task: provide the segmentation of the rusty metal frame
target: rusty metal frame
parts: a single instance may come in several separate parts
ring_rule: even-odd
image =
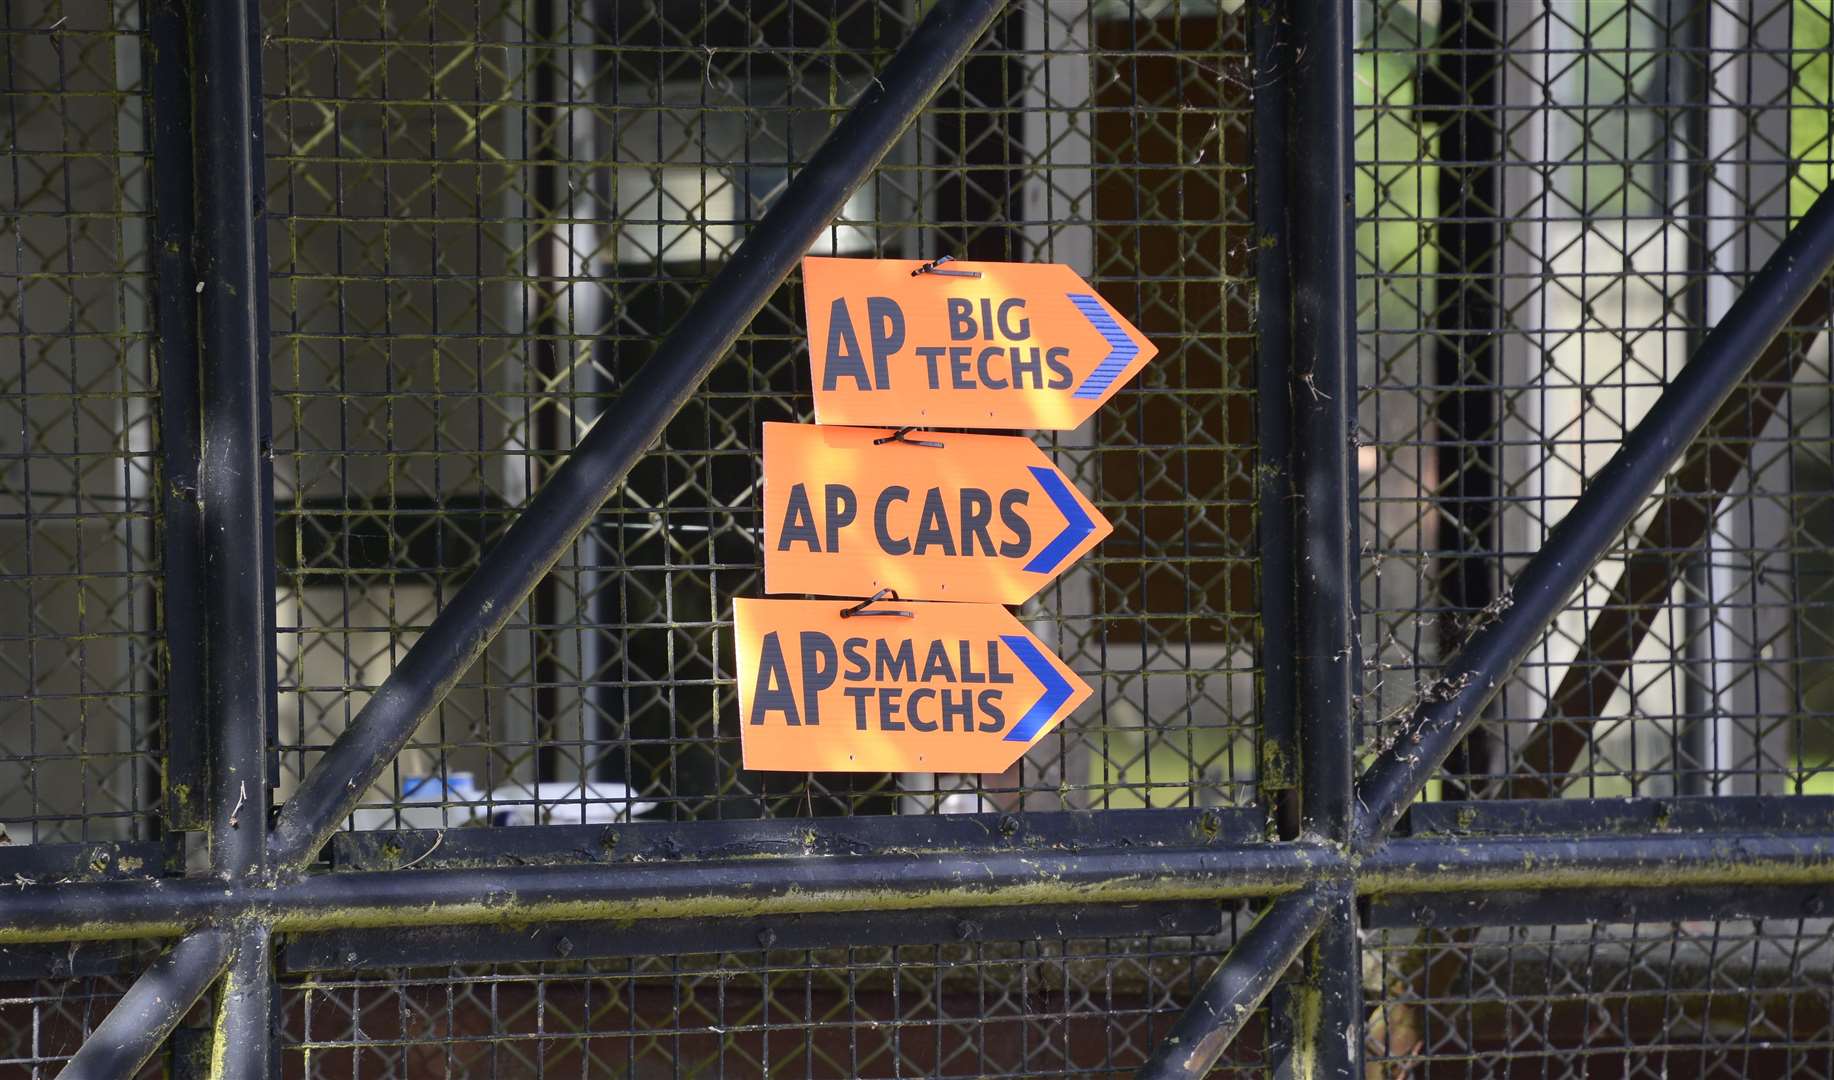
[[[266,803],[273,652],[212,645],[273,641],[269,551],[249,559],[248,536],[271,536],[257,9],[239,0],[192,6],[157,0],[150,10],[161,245],[159,314],[169,475],[193,486],[168,499],[167,563],[191,608],[166,624],[197,657],[200,680],[173,697],[196,705],[195,741],[170,746],[170,765],[199,780],[208,800],[176,798],[172,818],[208,831],[210,875],[184,879],[122,875],[9,888],[0,898],[0,945],[158,937],[174,939],[69,1062],[65,1077],[131,1076],[216,984],[212,1076],[271,1075],[276,935],[295,935],[332,960],[379,929],[425,928],[390,945],[456,962],[497,957],[506,946],[489,935],[452,935],[450,927],[552,921],[606,951],[635,947],[614,921],[724,920],[754,936],[774,918],[853,919],[878,911],[923,911],[878,934],[972,933],[968,912],[1002,909],[1003,924],[1072,926],[1090,910],[1196,925],[1222,901],[1272,897],[1141,1075],[1203,1076],[1296,959],[1284,1053],[1290,1073],[1360,1075],[1358,926],[1410,919],[1518,918],[1523,896],[1576,911],[1719,910],[1734,889],[1754,911],[1797,904],[1834,882],[1834,830],[1825,800],[1794,814],[1770,800],[1575,810],[1555,800],[1459,817],[1456,830],[1423,813],[1411,835],[1390,835],[1511,671],[1693,439],[1792,319],[1819,325],[1827,309],[1809,302],[1834,262],[1834,194],[1817,201],[1516,580],[1499,617],[1475,631],[1361,778],[1356,778],[1355,502],[1349,424],[1352,398],[1350,16],[1335,0],[1264,0],[1279,27],[1257,50],[1294,58],[1296,76],[1257,108],[1276,172],[1259,204],[1269,271],[1262,368],[1313,392],[1265,395],[1263,423],[1279,427],[1271,490],[1292,494],[1263,528],[1295,541],[1284,575],[1266,585],[1281,631],[1263,645],[1280,727],[1297,757],[1297,805],[1280,839],[1265,839],[1256,811],[1153,811],[911,821],[696,823],[720,841],[663,858],[581,857],[590,837],[559,828],[548,859],[513,866],[486,831],[412,867],[393,868],[356,838],[340,842],[332,872],[309,872],[356,800],[559,556],[1005,5],[999,0],[940,0],[664,344],[650,368],[574,451],[270,824]],[[603,852],[643,852],[670,825],[618,825]],[[1699,828],[1655,833],[1642,827],[1652,815],[1698,819]],[[415,833],[366,838],[417,851]],[[33,852],[37,859],[111,855]],[[899,854],[874,852],[896,835]]]

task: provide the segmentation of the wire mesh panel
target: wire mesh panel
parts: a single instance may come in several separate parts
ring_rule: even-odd
[[[140,942],[14,946],[0,950],[0,962],[6,965],[0,981],[0,1074],[37,1079],[57,1076],[86,1038],[118,1002],[132,980],[131,973],[156,955],[157,949]],[[158,1062],[136,1075],[146,1077],[169,1076],[165,1062]]]
[[[1824,5],[1788,2],[1529,5],[1473,2],[1362,4],[1357,57],[1358,311],[1367,717],[1372,742],[1434,681],[1437,664],[1476,627],[1509,609],[1508,578],[1532,555],[1825,181],[1828,165],[1828,13]],[[1792,321],[1807,333],[1787,335],[1722,411],[1521,669],[1445,774],[1445,796],[1754,794],[1829,791],[1830,726],[1821,700],[1827,650],[1818,610],[1829,474],[1825,293],[1818,293]]]
[[[1365,984],[1386,986],[1390,992],[1370,1016],[1369,1074],[1394,1077],[1511,1076],[1579,1077],[1660,1075],[1677,1077],[1828,1076],[1834,1069],[1834,1038],[1828,989],[1832,956],[1827,918],[1516,927],[1415,939],[1412,931],[1374,934],[1365,963]]]
[[[1699,388],[1745,359],[1731,347],[1664,396],[1750,282],[1807,279],[1834,225],[1834,16],[1825,0],[1505,1],[1019,0],[958,24],[918,0],[439,0],[416,6],[263,0],[247,40],[182,3],[36,0],[4,9],[0,295],[0,597],[0,979],[0,1072],[49,1075],[91,1034],[138,1061],[176,1027],[165,1071],[287,1076],[1122,1075],[1158,1058],[1188,1072],[1306,1072],[1376,1075],[1834,1075],[1826,829],[1834,779],[1827,551],[1834,536],[1833,286],[1816,286],[1605,555],[1545,633],[1538,599],[1578,512],[1623,489],[1600,470],[1646,415],[1680,431]],[[762,427],[813,419],[800,280],[792,273],[723,357],[665,355],[663,344],[760,227],[843,115],[861,126],[915,119],[809,251],[820,256],[1065,262],[1158,345],[1158,356],[1082,430],[1032,436],[1115,525],[1112,536],[1017,613],[1096,693],[1004,775],[785,773],[742,768],[732,603],[762,594]],[[589,431],[703,361],[719,361],[621,483],[524,599],[515,574],[483,605],[454,599],[500,539],[562,528],[569,494],[522,518]],[[1502,674],[1511,633],[1540,638],[1480,718],[1471,671]],[[272,496],[275,558],[224,558]],[[130,997],[154,947],[86,939],[193,935]],[[1279,893],[1258,923],[1231,905],[1248,892]],[[279,698],[241,684],[272,656]],[[1758,271],[1800,221],[1789,248],[1788,272]]]
[[[35,1078],[55,1075],[102,1016],[112,1007],[123,987],[114,979],[86,979],[78,980],[47,980],[10,984],[0,990],[0,1036],[4,1036],[4,1049],[0,1051],[0,1063],[10,1074]]]
[[[304,1077],[533,1076],[539,1075],[888,1077],[941,1076],[1125,1076],[1141,1065],[1203,973],[1203,958],[1215,943],[1186,936],[1127,939],[1056,939],[802,950],[761,948],[757,951],[424,970],[389,970],[369,975],[303,978],[283,988],[288,1027],[284,1048],[287,1075]],[[1249,1037],[1217,1076],[1263,1076],[1257,1037]]]
[[[1090,430],[1055,440],[1058,459],[1117,524],[1113,539],[1024,613],[1073,667],[1100,687],[1097,700],[1003,777],[750,774],[740,770],[729,619],[734,597],[760,595],[761,423],[810,418],[799,289],[785,286],[531,600],[369,795],[357,827],[497,820],[734,817],[1241,803],[1253,787],[1252,321],[1247,19],[1206,4],[1144,14],[1117,4],[1015,4],[814,250],[835,255],[1067,261],[1158,343],[1162,355]],[[610,401],[639,377],[654,348],[913,24],[898,4],[432,4],[412,12],[292,1],[268,4],[264,37],[282,624],[281,796],[343,727],[487,545]],[[491,793],[484,809],[392,808]]]
[[[154,446],[155,380],[150,342],[146,111],[142,75],[142,30],[138,3],[54,2],[9,4],[0,22],[3,145],[0,161],[0,339],[7,355],[0,363],[0,637],[0,843],[144,838],[157,786],[154,760],[161,668],[157,639],[160,557],[153,543],[158,474]]]

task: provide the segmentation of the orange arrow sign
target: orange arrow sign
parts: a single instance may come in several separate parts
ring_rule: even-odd
[[[865,597],[890,587],[902,598],[1021,604],[1106,537],[1112,527],[1028,438],[924,432],[919,443],[892,440],[892,429],[768,423],[764,425],[764,563],[766,592]]]
[[[884,602],[862,609],[835,601],[739,599],[734,602],[743,763],[750,770],[797,771],[1001,773],[1091,694],[1092,690],[1003,608],[993,605]]]
[[[911,260],[873,260],[809,257],[803,265],[816,417],[821,424],[1063,430],[1078,427],[1157,353],[1155,348],[1068,265],[950,261],[945,268],[913,275],[924,263]]]

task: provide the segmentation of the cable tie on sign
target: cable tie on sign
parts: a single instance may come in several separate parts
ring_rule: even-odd
[[[873,445],[882,445],[890,443],[904,443],[909,445],[932,448],[945,448],[943,442],[931,440],[909,438],[910,433],[917,429],[913,426],[906,426],[898,429],[889,435],[873,439]]]
[[[915,618],[915,612],[907,610],[869,609],[869,606],[881,600],[888,599],[895,601],[899,599],[897,593],[889,588],[882,588],[872,596],[842,610],[840,614],[842,618],[880,616]]]
[[[973,278],[978,278],[982,276],[980,272],[976,271],[953,269],[943,269],[944,264],[955,261],[952,255],[943,255],[920,266],[911,272],[911,277],[918,277],[928,273],[938,276]]]

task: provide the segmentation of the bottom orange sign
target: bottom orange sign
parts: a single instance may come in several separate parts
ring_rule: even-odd
[[[882,601],[851,617],[841,614],[853,606],[839,601],[740,599],[735,601],[738,684],[744,765],[747,769],[804,772],[1003,772],[1093,692],[1004,608],[996,605]]]

